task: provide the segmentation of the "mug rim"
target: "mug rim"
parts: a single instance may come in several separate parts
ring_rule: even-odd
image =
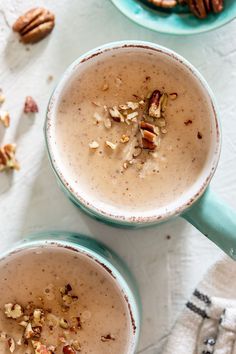
[[[111,42],[95,48],[78,57],[65,71],[53,92],[49,100],[44,128],[45,141],[50,162],[53,170],[67,194],[69,193],[69,198],[76,204],[88,213],[102,220],[116,224],[125,225],[150,225],[165,221],[171,217],[179,215],[189,208],[202,196],[209,184],[217,168],[221,150],[221,129],[219,119],[219,113],[214,95],[207,82],[199,71],[186,59],[174,51],[163,46],[151,42],[135,40],[126,40],[124,41]],[[53,114],[54,105],[56,106],[58,97],[63,90],[65,84],[71,80],[73,71],[77,69],[79,65],[103,53],[124,48],[138,48],[151,50],[168,56],[175,60],[186,68],[196,78],[208,95],[214,116],[214,125],[216,133],[216,139],[215,148],[211,158],[208,164],[211,168],[201,184],[193,194],[182,203],[177,207],[168,209],[168,205],[164,207],[165,211],[159,214],[155,213],[147,216],[142,216],[124,215],[116,214],[102,209],[91,203],[80,195],[80,193],[75,191],[65,177],[57,164],[53,151],[53,147],[51,143],[51,130],[56,117]]]
[[[16,243],[8,249],[0,253],[0,262],[7,258],[24,250],[36,248],[46,248],[52,246],[63,248],[73,252],[77,252],[82,255],[85,255],[90,261],[97,262],[99,266],[103,268],[113,280],[116,284],[122,297],[124,302],[127,306],[127,310],[129,315],[129,321],[130,325],[128,346],[128,350],[127,354],[131,354],[137,347],[139,341],[141,321],[140,304],[138,304],[139,299],[136,298],[132,289],[128,281],[119,269],[108,259],[104,256],[98,253],[87,245],[80,244],[78,238],[78,243],[72,240],[67,240],[66,237],[73,236],[81,236],[87,239],[91,239],[107,250],[113,252],[112,250],[100,241],[94,240],[88,236],[76,233],[77,232],[59,231],[51,231],[47,232],[40,232],[32,234],[21,240]]]

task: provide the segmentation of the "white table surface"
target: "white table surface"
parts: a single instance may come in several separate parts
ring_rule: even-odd
[[[0,176],[0,250],[26,235],[35,231],[64,229],[81,232],[98,238],[117,251],[126,261],[138,280],[142,297],[144,313],[142,333],[138,353],[153,354],[159,353],[161,346],[172,327],[186,300],[208,267],[223,255],[220,250],[184,220],[178,218],[160,226],[136,231],[113,229],[87,217],[70,202],[59,189],[47,159],[42,131],[47,103],[54,86],[67,66],[81,54],[94,47],[110,41],[129,39],[137,39],[151,41],[164,45],[183,55],[198,68],[208,81],[214,91],[220,107],[224,139],[220,163],[212,184],[213,189],[232,206],[236,208],[236,158],[236,21],[214,32],[193,37],[177,37],[159,34],[140,27],[127,19],[107,0],[62,0],[56,1],[44,0],[0,0],[0,85],[7,98],[3,108],[9,110],[12,120],[10,128],[6,130],[0,126],[1,144],[15,141],[18,147],[17,154],[22,169],[12,175],[3,173]],[[56,28],[49,37],[36,45],[28,47],[21,45],[11,30],[11,25],[18,16],[26,10],[39,5],[46,6],[56,14]],[[25,95],[32,95],[39,104],[40,112],[32,119],[21,114]],[[49,75],[53,75],[54,79],[51,83],[46,82]]]

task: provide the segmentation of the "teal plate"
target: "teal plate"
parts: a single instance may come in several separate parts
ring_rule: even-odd
[[[213,14],[209,15],[206,19],[202,20],[199,19],[183,8],[175,10],[159,10],[150,5],[145,4],[145,0],[111,0],[113,3],[122,13],[135,22],[145,27],[161,33],[180,35],[196,34],[206,32],[222,26],[236,18],[236,0],[225,0],[224,11],[217,15]]]

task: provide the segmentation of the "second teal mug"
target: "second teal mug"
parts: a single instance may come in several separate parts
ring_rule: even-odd
[[[152,43],[137,41],[122,41],[108,44],[93,50],[79,57],[66,71],[51,97],[48,107],[45,125],[45,136],[48,154],[51,162],[52,167],[63,190],[73,203],[90,215],[104,222],[120,227],[138,228],[157,224],[179,215],[191,223],[216,244],[230,256],[236,259],[236,213],[217,198],[208,186],[216,170],[220,154],[221,144],[221,134],[218,111],[213,93],[207,83],[199,72],[185,59],[174,52],[168,49]],[[130,48],[139,51],[151,50],[154,55],[161,56],[171,56],[172,60],[176,61],[176,65],[182,66],[196,79],[203,89],[206,99],[210,102],[213,112],[210,123],[212,131],[212,138],[209,147],[209,156],[206,164],[198,177],[197,181],[178,201],[159,209],[153,211],[146,215],[136,213],[128,215],[120,210],[119,213],[111,212],[108,205],[106,210],[97,205],[93,204],[81,196],[79,190],[74,190],[69,182],[66,178],[55,154],[56,146],[54,130],[56,122],[56,112],[61,93],[67,84],[78,70],[82,69],[85,62],[94,60],[94,58],[100,56],[103,60],[109,52],[111,55],[116,51],[125,51]],[[103,59],[104,52],[106,54]]]

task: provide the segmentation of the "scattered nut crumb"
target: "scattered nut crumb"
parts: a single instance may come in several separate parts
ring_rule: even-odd
[[[66,319],[62,318],[59,320],[59,324],[61,328],[66,329],[70,326],[69,325]]]
[[[115,338],[113,335],[109,334],[108,334],[104,336],[101,336],[101,341],[103,342],[107,342],[111,340],[113,340],[114,342]]]
[[[169,96],[171,100],[173,100],[177,99],[178,95],[177,93],[170,93]]]
[[[49,75],[47,78],[47,81],[50,82],[54,79],[53,75]]]
[[[91,141],[93,142],[89,143],[89,147],[92,149],[97,149],[99,147],[99,143],[96,141]]]
[[[108,83],[104,83],[103,87],[102,88],[103,91],[107,91],[109,88],[109,87]]]
[[[190,120],[188,120],[183,123],[187,126],[191,124],[192,124],[192,120],[188,119]]]
[[[3,341],[7,340],[7,334],[5,332],[1,331],[0,334],[0,341]]]
[[[99,124],[99,121],[100,123],[103,119],[101,115],[97,112],[95,112],[93,116],[93,117],[95,120],[95,124]]]
[[[129,136],[128,136],[124,134],[123,134],[120,140],[121,143],[127,143],[129,140],[130,139]]]
[[[100,103],[96,101],[92,101],[92,104],[98,107],[101,107],[101,104]]]
[[[202,139],[202,135],[199,131],[197,135],[198,139]]]
[[[121,86],[123,82],[122,81],[118,76],[115,80],[115,83],[117,87],[120,87]]]
[[[121,114],[116,106],[115,106],[109,109],[110,116],[114,119],[112,120],[114,120],[118,122],[124,122],[124,116]]]
[[[0,114],[0,120],[6,128],[9,127],[10,123],[10,116],[8,112],[6,111],[1,111]]]
[[[74,340],[73,340],[72,344],[73,348],[77,351],[81,351],[81,346],[79,342],[80,341]]]
[[[52,351],[46,347],[46,346],[41,343],[42,342],[32,340],[32,345],[35,351],[35,354],[53,354],[53,351]]]
[[[34,337],[34,331],[32,327],[31,323],[28,323],[25,330],[24,334],[24,338],[29,339],[33,337]]]
[[[104,124],[105,128],[110,129],[112,125],[111,120],[108,118],[107,117],[104,121]]]
[[[76,353],[75,349],[71,346],[69,345],[67,345],[63,347],[63,354],[76,354]]]
[[[133,112],[127,115],[127,120],[133,120],[134,118],[138,116],[138,112]]]
[[[112,149],[113,150],[115,150],[117,146],[117,144],[115,144],[109,141],[106,141],[106,145]]]
[[[12,354],[14,352],[16,347],[15,342],[13,338],[9,338],[8,341],[9,349]]]
[[[126,169],[128,168],[128,163],[126,162],[123,163],[123,168]]]
[[[25,101],[24,108],[24,113],[37,113],[38,111],[38,106],[34,99],[30,96],[27,96]]]
[[[23,315],[23,311],[21,306],[19,304],[15,304],[7,303],[9,304],[5,304],[4,309],[5,307],[5,315],[9,318],[15,319],[19,318]]]

